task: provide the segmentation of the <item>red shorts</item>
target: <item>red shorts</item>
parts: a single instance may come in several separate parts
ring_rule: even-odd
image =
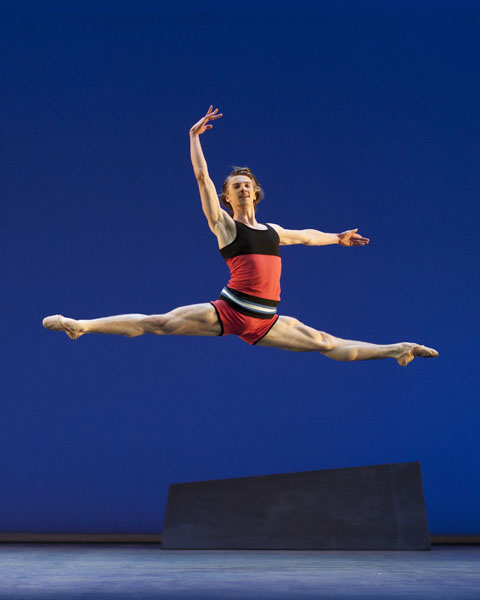
[[[268,319],[257,318],[245,315],[232,308],[224,299],[219,299],[211,302],[217,313],[222,329],[221,335],[235,334],[248,343],[253,345],[262,339],[269,331],[278,319],[278,315]]]

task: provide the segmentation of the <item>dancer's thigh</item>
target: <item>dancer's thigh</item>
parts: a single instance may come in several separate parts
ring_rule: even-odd
[[[190,335],[211,336],[220,335],[222,330],[214,307],[209,303],[201,303],[176,308],[162,315],[153,315],[145,318],[145,325],[152,333],[176,335]]]
[[[335,338],[327,333],[317,330],[302,323],[297,319],[281,315],[267,334],[256,345],[275,347],[287,350],[299,352],[316,351],[324,352],[329,350]]]

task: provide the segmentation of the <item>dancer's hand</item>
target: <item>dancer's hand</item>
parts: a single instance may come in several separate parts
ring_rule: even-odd
[[[348,230],[342,233],[338,234],[339,238],[339,244],[343,246],[362,246],[369,243],[369,238],[366,238],[356,233],[358,229]]]
[[[218,112],[218,108],[213,111],[213,106],[211,105],[206,115],[199,120],[196,124],[192,126],[190,130],[190,134],[199,135],[203,134],[207,129],[211,129],[214,125],[208,124],[209,121],[217,119],[223,116],[223,113],[215,114]]]

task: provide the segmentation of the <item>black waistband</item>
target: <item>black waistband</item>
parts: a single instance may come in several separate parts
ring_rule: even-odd
[[[225,301],[233,308],[239,312],[246,315],[258,318],[269,319],[275,316],[279,301],[271,300],[249,295],[238,291],[228,287],[225,287],[220,294],[219,298]]]

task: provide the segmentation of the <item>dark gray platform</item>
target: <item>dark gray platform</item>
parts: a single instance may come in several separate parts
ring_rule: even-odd
[[[248,549],[319,550],[325,549],[378,550],[422,550],[430,547],[419,462],[312,471],[178,484],[171,484],[169,491],[162,545],[166,549]]]

